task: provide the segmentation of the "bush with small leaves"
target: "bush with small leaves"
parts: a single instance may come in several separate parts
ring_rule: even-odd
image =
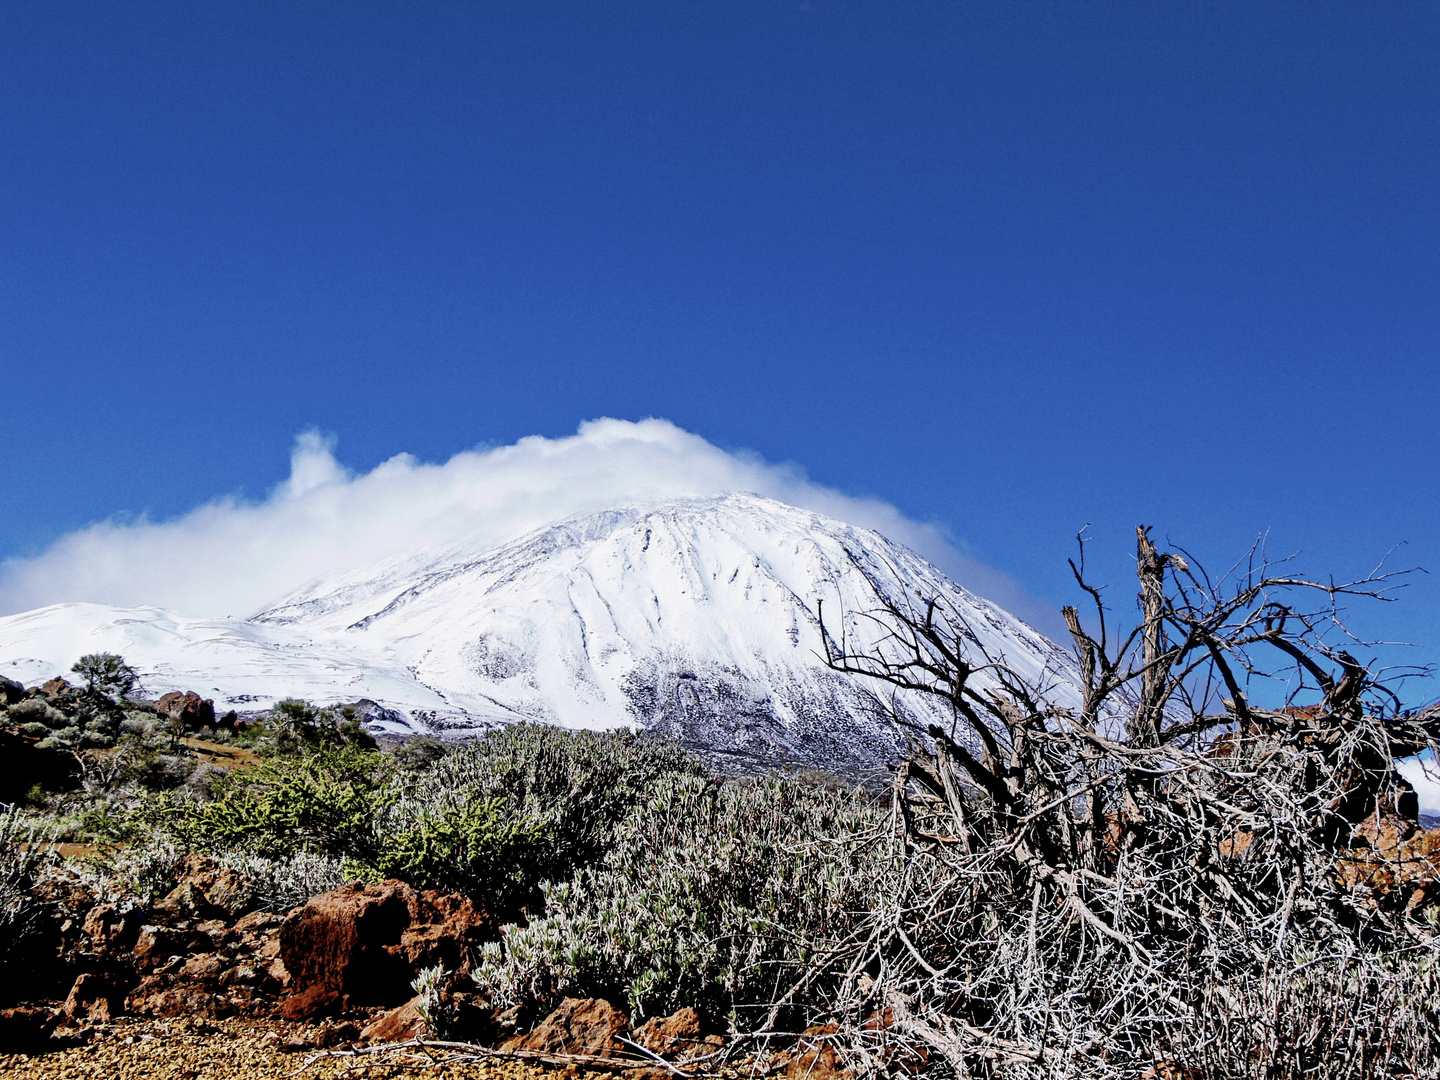
[[[563,996],[624,997],[640,1014],[659,1015],[689,1004],[713,1016],[751,1014],[779,998],[815,954],[847,938],[871,903],[883,851],[875,841],[885,817],[868,795],[783,776],[716,783],[702,777],[681,775],[660,779],[613,831],[598,862],[545,889],[545,915],[505,929],[502,941],[485,946],[474,979],[499,1003],[546,1010]]]
[[[219,855],[218,862],[222,867],[236,871],[249,884],[259,908],[273,912],[285,912],[305,902],[308,898],[337,888],[352,879],[344,860],[336,857],[301,851],[282,857],[268,857],[241,850],[232,850]]]
[[[36,896],[34,886],[41,871],[54,861],[47,844],[54,839],[54,830],[13,807],[0,807],[0,987],[18,986],[27,967],[36,959],[30,955],[40,941],[50,914],[48,905]]]
[[[17,725],[40,724],[49,729],[63,728],[69,724],[69,720],[64,713],[55,708],[39,697],[30,697],[10,707],[6,714],[9,721]]]
[[[158,836],[150,836],[139,842],[115,848],[96,864],[98,876],[95,880],[104,899],[134,902],[145,906],[174,888],[176,874],[183,852],[172,840]]]
[[[351,748],[372,751],[377,745],[373,737],[368,734],[350,706],[334,709],[319,709],[300,699],[288,699],[279,702],[268,714],[259,732],[261,736],[260,747],[282,754],[296,754],[315,750]]]

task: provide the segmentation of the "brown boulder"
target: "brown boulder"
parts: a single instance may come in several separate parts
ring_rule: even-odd
[[[203,699],[192,691],[171,692],[164,695],[155,703],[156,714],[176,722],[185,730],[196,730],[202,727],[213,727],[215,723],[214,702],[210,699]]]
[[[157,974],[144,977],[124,1002],[128,1010],[136,1014],[159,1017],[210,1016],[216,1013],[216,1001],[213,994],[203,986],[195,982],[179,979],[172,975]]]
[[[173,919],[191,919],[209,916],[213,910],[212,906],[201,889],[191,880],[183,880],[171,892],[154,904],[153,911],[157,914],[162,914]]]
[[[361,1004],[393,1005],[407,999],[412,975],[407,961],[399,949],[400,940],[409,923],[414,890],[396,880],[364,887],[348,885],[313,898],[288,914],[279,932],[280,953],[297,995],[318,987]]]
[[[361,1030],[360,1038],[367,1042],[378,1043],[403,1041],[419,1037],[427,1029],[427,1022],[419,1007],[419,996],[406,1003],[383,1014]]]
[[[654,1053],[669,1057],[685,1056],[701,1045],[702,1025],[698,1012],[690,1007],[686,1007],[669,1016],[652,1018],[635,1031],[634,1041]]]
[[[618,1039],[629,1032],[629,1019],[609,1002],[602,999],[563,999],[559,1007],[542,1021],[529,1035],[507,1041],[501,1049],[516,1049],[559,1054],[585,1054],[606,1056],[625,1049]]]
[[[156,909],[174,918],[208,918],[221,917],[230,920],[252,912],[256,904],[253,891],[238,872],[221,866],[212,856],[192,852],[182,859],[176,869],[176,884],[173,890],[156,905]]]
[[[112,903],[101,903],[93,906],[86,915],[82,923],[82,931],[91,941],[96,950],[102,952],[120,951],[126,953],[134,947],[140,930],[142,912],[138,909],[123,909]]]
[[[56,676],[49,681],[43,684],[40,689],[45,695],[53,700],[57,698],[66,691],[73,689],[67,681],[61,676]]]
[[[187,933],[154,925],[144,925],[139,930],[132,953],[137,966],[143,969],[161,966],[172,958],[186,955],[189,950],[190,938]]]
[[[467,970],[472,949],[495,935],[492,921],[466,898],[432,892],[419,892],[397,880],[368,886],[348,885],[313,898],[287,915],[279,930],[279,952],[296,994],[321,986],[357,1005],[396,1005],[410,998],[410,984],[420,969],[437,965],[448,970]]]
[[[230,965],[226,957],[216,953],[207,953],[191,956],[186,960],[181,970],[181,974],[191,979],[211,979],[218,978]]]
[[[401,935],[400,946],[413,975],[426,968],[438,966],[447,971],[468,971],[472,953],[476,945],[496,937],[493,922],[485,912],[477,910],[470,898],[428,890],[415,894],[410,909],[411,921]]]
[[[83,973],[76,979],[60,1011],[67,1023],[107,1022],[122,1011],[125,994],[114,981],[96,973]]]
[[[253,889],[237,871],[224,867],[215,873],[213,879],[204,890],[207,899],[214,908],[221,912],[229,919],[246,914],[254,908],[255,900]]]
[[[347,1003],[340,993],[330,987],[319,984],[311,984],[285,999],[275,1010],[276,1015],[282,1019],[294,1021],[302,1021],[333,1014],[344,1010]]]
[[[797,1053],[788,1066],[787,1077],[791,1080],[847,1080],[852,1074],[850,1070],[844,1067],[843,1061],[831,1038],[838,1033],[838,1026],[833,1024],[808,1027],[797,1042]]]

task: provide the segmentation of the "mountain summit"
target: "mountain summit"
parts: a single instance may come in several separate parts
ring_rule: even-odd
[[[65,670],[82,652],[117,651],[139,668],[147,689],[197,689],[242,712],[290,695],[328,703],[368,698],[383,707],[374,726],[396,733],[456,732],[524,719],[595,729],[628,725],[671,734],[710,751],[769,762],[800,761],[818,765],[879,764],[894,757],[905,741],[890,712],[921,722],[950,722],[943,702],[908,693],[878,697],[881,688],[827,668],[818,615],[823,601],[827,629],[861,648],[880,640],[886,630],[872,615],[885,601],[914,606],[934,597],[967,625],[977,646],[1038,682],[1072,682],[1069,655],[1024,623],[957,585],[925,560],[878,534],[750,494],[730,494],[719,498],[676,501],[651,509],[621,508],[560,521],[497,548],[413,555],[312,583],[247,620],[190,619],[157,609],[61,605],[0,619],[0,672],[32,682]]]

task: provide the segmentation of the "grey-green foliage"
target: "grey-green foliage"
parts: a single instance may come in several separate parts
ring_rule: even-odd
[[[513,725],[412,768],[395,769],[379,801],[375,825],[382,871],[430,886],[483,895],[502,913],[530,901],[539,882],[567,878],[574,868],[597,858],[609,842],[610,833],[663,777],[700,775],[700,767],[675,744],[622,732],[572,732],[541,725]]]
[[[661,776],[698,774],[698,766],[676,746],[626,733],[569,732],[540,725],[515,725],[461,747],[398,757],[361,749],[312,746],[218,780],[211,790],[180,793],[149,808],[156,826],[170,831],[181,844],[217,851],[247,852],[275,860],[306,852],[345,860],[359,877],[399,877],[415,885],[468,894],[499,918],[512,917],[538,902],[541,881],[567,879],[577,866],[598,857],[611,831]]]
[[[139,843],[123,846],[112,851],[95,865],[97,875],[93,882],[99,893],[107,899],[147,905],[174,887],[176,871],[183,853],[166,837],[152,836]]]
[[[690,1004],[716,1016],[758,1009],[782,996],[815,953],[847,937],[876,899],[872,891],[885,854],[876,839],[883,816],[867,796],[782,776],[720,783],[692,775],[672,775],[658,780],[613,831],[601,858],[566,881],[545,887],[546,914],[524,926],[507,926],[501,941],[485,947],[475,974],[476,983],[497,1002],[543,1009],[562,996],[622,995],[636,1011],[654,1016]]]
[[[35,878],[52,859],[47,846],[54,832],[13,807],[0,807],[0,972],[13,960],[18,960],[27,943],[36,936],[45,916],[45,905],[34,893]]]
[[[113,746],[121,730],[122,716],[109,707],[96,707],[92,704],[82,706],[68,713],[37,697],[30,697],[10,707],[6,714],[7,720],[29,736],[39,739],[41,747],[49,749],[73,750]]]
[[[309,898],[345,884],[350,878],[343,860],[337,857],[302,851],[279,857],[267,857],[246,851],[231,851],[220,855],[220,866],[235,870],[248,884],[259,907],[270,912],[285,912],[303,903]]]
[[[9,721],[17,725],[39,724],[48,729],[66,727],[70,720],[60,711],[39,697],[29,697],[9,707],[7,714]]]

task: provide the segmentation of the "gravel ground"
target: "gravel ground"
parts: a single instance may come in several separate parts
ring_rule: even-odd
[[[276,1077],[295,1077],[313,1051],[283,1052],[277,1047],[269,1027],[234,1021],[133,1021],[96,1029],[89,1043],[38,1055],[0,1055],[0,1077],[30,1080],[234,1080]],[[321,1059],[303,1070],[303,1080],[330,1080],[349,1070],[348,1077],[436,1079],[440,1077],[468,1080],[559,1080],[562,1072],[511,1061],[446,1066],[445,1070],[411,1067],[365,1059]],[[580,1074],[565,1070],[572,1079]]]

